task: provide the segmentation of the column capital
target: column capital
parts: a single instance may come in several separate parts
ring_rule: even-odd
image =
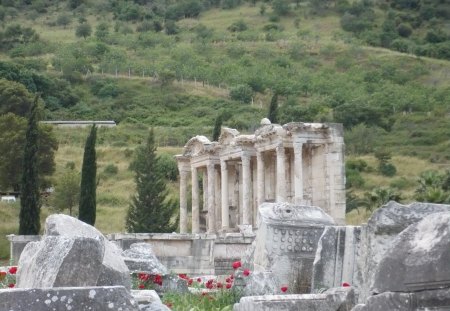
[[[293,144],[293,148],[295,153],[298,152],[302,151],[303,145],[307,142],[301,141],[294,141]]]
[[[277,145],[276,150],[277,156],[283,156],[285,155],[284,151],[285,153],[285,148],[283,144],[281,143]]]
[[[244,154],[241,155],[241,159],[243,167],[245,164],[246,166],[250,165],[250,155],[244,153]]]

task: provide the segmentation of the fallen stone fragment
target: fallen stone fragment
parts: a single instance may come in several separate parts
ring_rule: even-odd
[[[10,289],[0,290],[0,310],[29,311],[92,311],[139,311],[138,306],[129,293],[123,286],[106,286],[104,287],[66,287],[54,288],[32,289]]]

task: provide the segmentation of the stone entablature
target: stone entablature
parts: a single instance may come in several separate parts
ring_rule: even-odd
[[[269,120],[263,119],[260,126],[254,134],[244,135],[233,129],[223,127],[218,142],[212,142],[204,136],[196,136],[190,139],[184,147],[183,154],[176,156],[180,173],[180,233],[188,232],[188,186],[192,187],[191,196],[192,205],[191,222],[192,233],[228,231],[236,231],[239,225],[256,227],[257,221],[257,207],[265,202],[285,202],[297,204],[319,206],[339,224],[345,224],[345,182],[343,129],[341,124],[308,123],[294,122],[283,125],[271,124]]]

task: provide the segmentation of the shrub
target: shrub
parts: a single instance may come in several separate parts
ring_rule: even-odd
[[[178,169],[176,160],[171,155],[167,154],[162,154],[159,156],[158,165],[158,169],[160,169],[164,177],[171,181],[176,181],[178,176]]]
[[[247,24],[242,20],[239,20],[230,25],[227,29],[232,32],[239,32],[247,30],[248,28]]]
[[[396,172],[396,167],[391,163],[380,163],[379,168],[379,172],[383,175],[389,177],[391,177],[395,175],[397,171]]]
[[[363,186],[365,183],[365,181],[358,170],[348,169],[346,171],[346,187],[347,189],[353,187],[359,188]]]
[[[359,172],[363,172],[367,170],[368,166],[367,162],[361,159],[349,159],[351,160],[347,160],[345,164],[346,170],[353,170]]]
[[[231,88],[230,91],[230,95],[231,99],[245,103],[249,103],[251,101],[253,94],[252,88],[248,85],[246,84],[242,84]]]
[[[405,53],[409,52],[412,48],[411,47],[412,44],[411,41],[403,39],[395,39],[391,44],[391,48],[395,50],[400,52]]]
[[[117,175],[118,171],[118,167],[116,165],[112,164],[108,164],[105,168],[104,167],[103,174],[107,176],[112,176]]]
[[[402,23],[397,26],[397,31],[400,36],[403,37],[407,38],[408,37],[412,34],[412,28],[410,24],[406,23]]]

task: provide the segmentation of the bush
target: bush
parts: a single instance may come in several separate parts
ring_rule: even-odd
[[[247,30],[248,28],[247,24],[242,20],[239,20],[230,25],[227,29],[232,32],[239,32]]]
[[[274,0],[272,4],[272,7],[275,14],[283,16],[288,14],[290,11],[290,9],[289,2],[285,0]]]
[[[412,28],[410,24],[406,23],[402,23],[397,26],[397,31],[400,36],[405,38],[409,37],[412,33]]]
[[[395,39],[391,44],[391,48],[395,50],[403,53],[407,53],[412,49],[412,45],[411,41],[403,39]]]
[[[349,159],[351,160],[347,160],[345,164],[346,170],[353,170],[359,172],[363,172],[367,170],[368,166],[367,162],[361,159]]]
[[[384,176],[391,177],[395,175],[397,171],[396,172],[396,167],[391,163],[380,163],[379,168],[378,168],[380,173]]]
[[[242,84],[231,88],[230,91],[230,95],[231,99],[245,103],[249,103],[251,101],[253,94],[252,88],[248,85],[246,84]]]
[[[441,30],[440,29],[438,30],[432,30],[428,31],[426,35],[425,40],[430,43],[437,43],[446,41],[448,36]]]
[[[345,185],[347,189],[350,188],[354,187],[359,188],[365,185],[365,181],[358,170],[348,169],[346,171],[346,185]]]
[[[178,169],[176,160],[171,155],[167,154],[162,154],[159,156],[158,165],[158,169],[160,169],[164,177],[171,181],[176,181],[178,176]]]

